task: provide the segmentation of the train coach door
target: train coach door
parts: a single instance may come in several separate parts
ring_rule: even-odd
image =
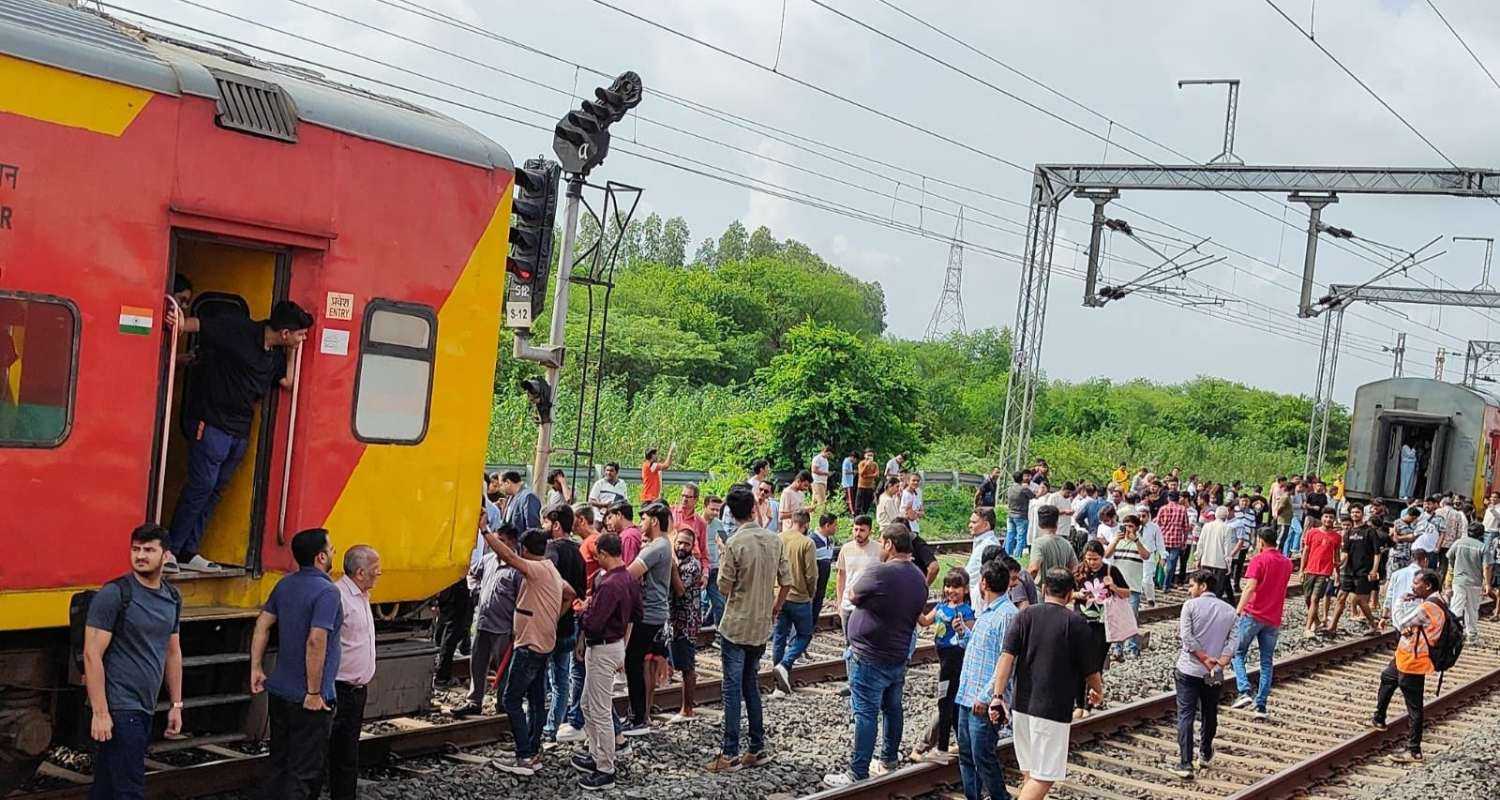
[[[197,537],[197,552],[219,569],[182,569],[178,579],[223,577],[259,572],[261,543],[267,522],[272,467],[278,416],[286,402],[274,386],[255,407],[242,444],[224,448],[228,460],[217,465],[217,481],[205,497],[203,479],[219,455],[216,444],[198,458],[192,458],[194,443],[218,434],[207,429],[205,409],[218,387],[208,376],[215,355],[194,333],[180,333],[174,369],[168,356],[172,339],[170,331],[164,331],[162,368],[159,383],[156,451],[153,458],[154,478],[148,508],[173,530],[174,545],[187,536]],[[286,297],[290,276],[290,252],[284,248],[176,230],[171,248],[174,278],[185,278],[193,292],[186,314],[203,319],[237,316],[254,320],[266,319],[274,303]],[[198,472],[190,484],[189,471]]]

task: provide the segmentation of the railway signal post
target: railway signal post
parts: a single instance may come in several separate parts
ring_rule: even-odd
[[[511,317],[511,287],[517,287],[517,273],[512,272],[507,294],[507,325],[516,328],[514,354],[517,358],[542,364],[546,370],[544,391],[533,391],[539,412],[555,398],[564,357],[565,329],[582,191],[589,172],[606,158],[610,141],[609,126],[619,121],[642,100],[642,84],[637,74],[627,70],[608,87],[595,89],[595,100],[585,100],[578,110],[570,111],[556,124],[553,147],[562,171],[567,173],[563,237],[547,345],[538,347],[530,344],[531,313]],[[543,494],[552,451],[553,425],[550,413],[538,413],[539,431],[531,474],[534,490]],[[544,204],[546,249],[537,253],[539,264],[525,295],[533,311],[539,311],[550,257],[551,227],[555,211],[554,204]],[[547,178],[555,188],[557,164],[553,164]],[[533,294],[530,289],[539,286],[539,293]]]

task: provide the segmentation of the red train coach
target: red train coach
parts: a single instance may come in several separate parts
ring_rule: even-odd
[[[109,18],[43,0],[0,0],[0,793],[72,726],[68,683],[67,630],[70,597],[128,570],[128,532],[144,520],[168,520],[186,468],[180,411],[190,359],[177,360],[163,315],[176,274],[194,284],[193,314],[242,313],[262,319],[277,300],[292,299],[316,317],[309,339],[295,359],[296,390],[274,390],[259,407],[248,452],[203,536],[202,553],[229,568],[217,573],[182,573],[189,731],[243,727],[256,717],[246,686],[245,626],[278,577],[293,567],[288,540],[303,527],[326,526],[341,549],[362,541],[381,551],[384,575],[374,594],[376,602],[422,601],[459,577],[472,547],[498,337],[513,164],[504,149],[456,121],[406,103],[333,83],[314,73],[146,33]]]

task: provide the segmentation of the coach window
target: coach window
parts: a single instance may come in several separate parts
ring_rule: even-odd
[[[57,297],[0,291],[0,447],[56,447],[66,438],[71,427],[78,355],[79,318],[74,303]]]
[[[364,442],[414,444],[425,438],[429,417],[437,318],[429,306],[378,299],[374,299],[366,306],[360,345],[360,357],[356,379],[353,423],[356,438]]]

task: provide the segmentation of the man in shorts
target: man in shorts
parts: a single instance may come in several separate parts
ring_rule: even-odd
[[[695,552],[696,534],[692,528],[682,527],[675,533],[674,550],[680,585],[684,591],[670,599],[669,624],[672,636],[669,652],[671,663],[682,675],[682,699],[680,711],[668,720],[669,724],[692,722],[696,717],[693,704],[696,682],[695,660],[696,656],[696,641],[701,625],[701,610],[696,591],[691,590],[701,584],[703,577],[702,566]]]
[[[1086,683],[1089,704],[1102,702],[1102,680],[1088,624],[1068,606],[1075,588],[1073,575],[1064,569],[1051,569],[1043,577],[1045,602],[1023,609],[1008,626],[999,663],[992,682],[989,714],[992,722],[999,725],[1009,716],[1013,726],[1014,751],[1025,782],[1019,795],[1022,800],[1039,800],[1045,797],[1054,783],[1065,780],[1073,705],[1079,683]],[[1013,707],[1004,700],[1004,693],[1013,674],[1016,678]]]
[[[1344,533],[1341,552],[1338,601],[1328,625],[1327,633],[1336,633],[1339,621],[1349,599],[1353,597],[1356,608],[1365,619],[1371,631],[1379,631],[1380,627],[1370,607],[1369,598],[1379,583],[1382,538],[1377,530],[1365,522],[1363,508],[1357,504],[1350,508],[1350,526]]]
[[[1342,541],[1340,533],[1335,528],[1336,513],[1331,509],[1325,508],[1321,513],[1318,525],[1305,531],[1301,538],[1299,555],[1301,568],[1300,581],[1308,611],[1304,633],[1308,636],[1316,635],[1319,623],[1326,615],[1328,605],[1326,595],[1330,592],[1332,579]]]

